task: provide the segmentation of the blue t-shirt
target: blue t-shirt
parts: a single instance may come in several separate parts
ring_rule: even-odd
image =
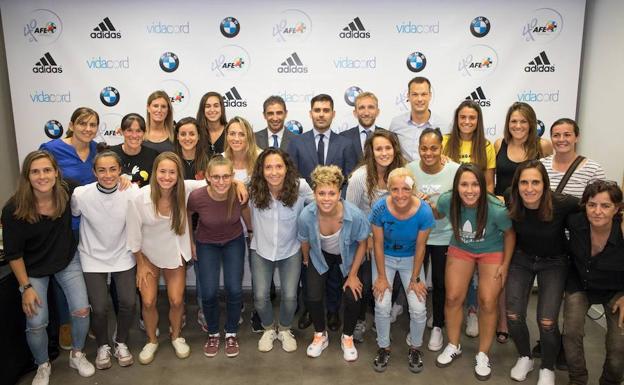
[[[97,150],[97,145],[95,141],[89,142],[89,155],[84,162],[78,155],[75,148],[71,145],[66,143],[61,139],[56,139],[45,143],[40,146],[40,150],[45,150],[52,154],[58,164],[64,179],[69,179],[81,186],[94,182],[96,179],[93,170],[93,163]]]
[[[382,198],[375,203],[369,216],[369,221],[374,225],[383,228],[384,234],[384,253],[389,256],[396,257],[414,257],[416,248],[416,243],[419,232],[430,229],[435,227],[435,220],[430,206],[424,201],[420,199],[420,207],[414,215],[401,221],[392,215],[387,205],[387,198]]]

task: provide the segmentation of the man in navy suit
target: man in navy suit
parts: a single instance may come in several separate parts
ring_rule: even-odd
[[[363,155],[364,145],[367,139],[372,135],[373,131],[383,129],[375,124],[376,119],[379,114],[378,101],[377,97],[371,92],[362,92],[356,97],[353,115],[358,119],[358,126],[353,127],[339,134],[349,139],[352,144],[357,155],[358,162],[362,159]]]
[[[255,133],[256,144],[263,150],[269,147],[277,147],[285,151],[287,150],[289,141],[297,135],[284,128],[284,123],[287,116],[287,111],[285,102],[281,96],[271,96],[263,102],[263,115],[267,123],[267,127]]]

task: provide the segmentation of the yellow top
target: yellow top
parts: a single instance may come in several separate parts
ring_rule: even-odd
[[[460,139],[459,163],[467,163],[471,162],[472,141],[464,141]],[[494,147],[489,140],[486,140],[486,149],[487,165],[486,169],[492,169],[496,168],[496,153]],[[449,135],[443,135],[443,148],[445,148],[449,139]]]

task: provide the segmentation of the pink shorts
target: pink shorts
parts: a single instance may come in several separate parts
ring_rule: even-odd
[[[447,256],[479,264],[501,264],[503,261],[503,252],[473,253],[466,251],[454,246],[449,246],[448,249]]]

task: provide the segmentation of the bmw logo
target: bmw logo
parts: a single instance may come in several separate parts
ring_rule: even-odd
[[[485,36],[489,33],[491,27],[490,22],[487,18],[482,16],[478,16],[470,22],[470,31],[472,35],[478,38],[481,38]]]
[[[171,52],[165,52],[160,56],[159,62],[160,68],[164,71],[169,73],[177,70],[179,66],[179,58],[175,53]]]
[[[48,121],[47,121],[44,127],[44,134],[51,139],[57,139],[61,137],[64,131],[63,128],[62,124],[56,120],[50,120]]]
[[[227,38],[232,38],[238,35],[240,31],[240,26],[239,22],[236,18],[232,17],[227,17],[222,20],[220,26],[220,30],[223,36]]]
[[[537,120],[537,133],[538,137],[542,137],[545,131],[545,125],[541,120]]]
[[[407,66],[410,71],[415,72],[419,72],[423,70],[426,66],[427,61],[425,55],[419,52],[412,52],[408,57],[406,61]]]
[[[119,102],[120,96],[119,91],[115,88],[111,86],[110,86],[103,88],[100,94],[100,99],[103,104],[109,107],[115,106]]]
[[[303,126],[298,121],[294,120],[290,120],[285,123],[285,127],[291,132],[298,135],[302,133],[303,131]]]
[[[362,89],[356,86],[351,86],[345,91],[344,95],[344,99],[347,104],[352,107],[355,106],[355,99],[359,94],[363,92]]]

